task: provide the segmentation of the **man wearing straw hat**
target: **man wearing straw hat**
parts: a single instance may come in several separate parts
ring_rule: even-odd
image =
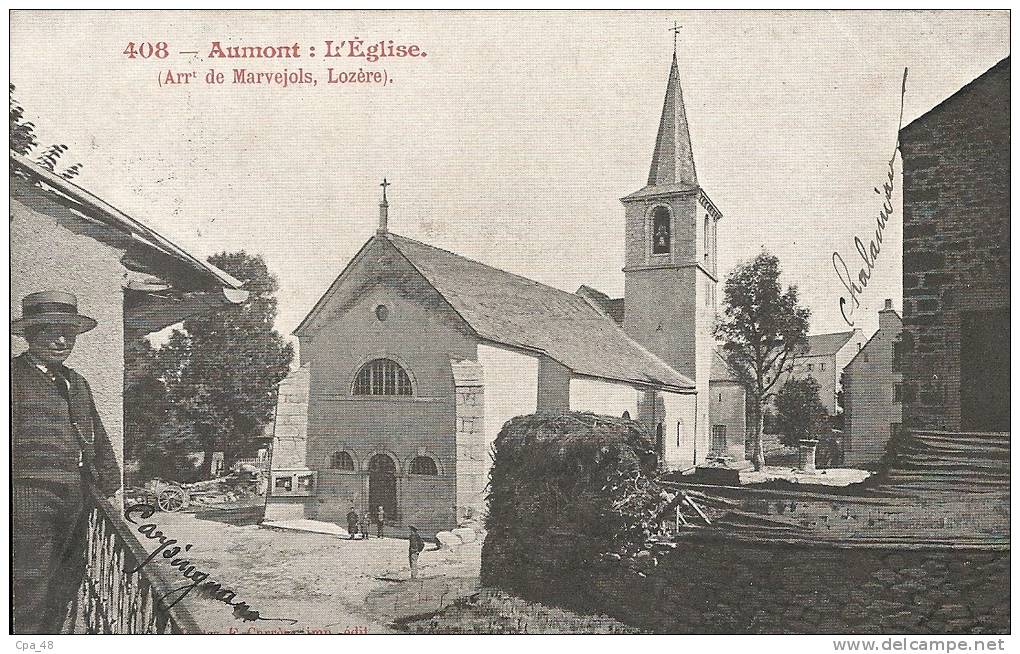
[[[11,323],[11,333],[25,338],[30,349],[11,361],[12,432],[13,578],[14,634],[58,634],[73,627],[77,593],[84,572],[87,511],[85,499],[88,485],[93,485],[105,496],[113,495],[120,487],[120,472],[111,443],[99,417],[89,385],[80,374],[63,365],[72,352],[77,336],[96,327],[96,320],[78,313],[76,296],[62,291],[46,291],[28,295],[22,299],[22,317]]]

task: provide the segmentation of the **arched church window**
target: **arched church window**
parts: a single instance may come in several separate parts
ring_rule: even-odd
[[[355,472],[355,465],[354,460],[351,454],[345,451],[339,451],[333,453],[330,458],[330,469],[339,470],[349,472]]]
[[[705,249],[704,257],[707,261],[709,259],[710,247],[710,220],[708,215],[706,214],[704,221],[704,234],[703,238],[704,244],[704,251]]]
[[[671,247],[671,215],[669,210],[665,207],[660,206],[655,208],[652,215],[652,254],[669,254]]]
[[[409,473],[412,474],[434,476],[438,476],[438,470],[434,460],[427,456],[416,456],[411,462],[409,468]]]
[[[407,396],[412,395],[412,386],[409,377],[404,369],[397,363],[389,359],[376,359],[364,365],[359,371],[356,377],[353,390],[353,395],[374,395]]]

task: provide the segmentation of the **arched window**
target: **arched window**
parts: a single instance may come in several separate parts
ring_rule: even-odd
[[[359,371],[356,377],[353,390],[353,395],[391,395],[408,396],[412,395],[412,388],[409,376],[400,365],[389,359],[376,359],[364,365]]]
[[[438,475],[438,472],[436,464],[430,457],[424,456],[416,456],[411,462],[409,468],[409,473],[412,474],[434,476]]]
[[[703,237],[704,245],[704,257],[706,261],[709,260],[709,256],[711,251],[710,236],[710,217],[706,214],[704,221],[704,233]]]
[[[669,254],[671,249],[671,216],[669,210],[665,207],[660,206],[655,208],[652,215],[652,255]]]
[[[355,472],[355,463],[351,454],[345,451],[339,451],[333,453],[330,458],[330,469],[339,470],[347,472]]]

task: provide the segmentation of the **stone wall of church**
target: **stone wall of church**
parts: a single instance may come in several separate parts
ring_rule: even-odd
[[[435,298],[405,286],[396,289],[384,284],[372,288],[335,313],[328,325],[317,330],[311,343],[302,338],[302,360],[310,362],[310,385],[307,463],[318,475],[319,490],[309,517],[345,524],[344,516],[352,505],[360,512],[370,509],[370,462],[373,456],[389,457],[396,471],[397,512],[388,518],[398,526],[414,525],[427,533],[456,526],[457,408],[451,358],[471,360],[477,356],[475,341],[454,325]],[[412,381],[413,396],[353,395],[353,381],[363,365],[379,357],[396,361],[407,373]],[[440,474],[431,478],[409,474],[409,464],[417,456],[432,457]],[[333,453],[344,450],[355,460],[356,470],[346,471],[329,468]]]
[[[477,350],[477,360],[482,368],[485,382],[483,442],[484,453],[483,479],[487,482],[492,461],[490,454],[494,442],[505,422],[514,417],[533,413],[538,409],[539,358],[503,347],[479,343]]]
[[[487,481],[489,451],[486,445],[484,402],[484,372],[481,365],[474,361],[452,361],[456,398],[456,501],[458,522],[478,519],[484,514],[485,506],[484,492]]]
[[[664,465],[669,469],[683,469],[691,467],[697,454],[703,459],[705,451],[696,449],[694,429],[696,404],[696,395],[648,391],[626,383],[575,376],[570,382],[570,411],[588,411],[599,414],[620,417],[626,412],[634,419],[646,425],[650,437],[655,437],[657,425],[662,425]]]
[[[710,410],[712,434],[713,439],[711,449],[715,453],[714,440],[716,426],[721,426],[725,429],[726,441],[726,446],[719,454],[728,457],[732,464],[738,464],[745,460],[746,404],[746,392],[743,386],[735,382],[712,382],[710,386]]]
[[[570,411],[586,411],[598,414],[620,417],[626,411],[633,420],[638,420],[641,415],[641,408],[644,397],[644,391],[625,383],[582,377],[575,377],[570,380]]]
[[[703,461],[706,451],[703,444],[699,446],[695,429],[697,401],[695,394],[659,393],[663,414],[663,425],[665,448],[665,468],[673,470],[683,470],[695,465],[695,461]]]

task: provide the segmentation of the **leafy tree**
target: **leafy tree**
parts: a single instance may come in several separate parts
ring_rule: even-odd
[[[287,375],[294,350],[272,327],[277,311],[277,283],[261,256],[252,256],[243,252],[222,253],[209,257],[209,262],[239,279],[248,280],[244,287],[250,295],[242,304],[183,321],[183,329],[175,329],[167,343],[158,351],[160,377],[166,388],[175,420],[190,431],[204,452],[203,475],[211,474],[212,452],[223,451],[228,466],[237,458],[251,454],[253,439],[260,437],[275,408],[278,384]]]
[[[763,249],[754,259],[740,264],[728,276],[724,287],[725,305],[723,314],[715,329],[716,336],[722,340],[727,360],[749,390],[756,420],[752,429],[752,461],[756,470],[760,470],[765,464],[762,442],[762,435],[765,410],[779,383],[792,371],[794,354],[806,341],[810,310],[799,305],[797,286],[789,286],[784,293],[779,284],[780,267],[778,257]]]
[[[10,83],[9,90],[10,121],[9,126],[10,149],[22,155],[28,156],[39,147],[33,122],[25,120],[25,108],[14,98],[15,85]],[[61,144],[54,144],[44,149],[35,159],[36,163],[52,172],[57,172],[57,165],[61,157],[68,150],[68,146]],[[66,168],[58,173],[62,178],[69,179],[77,176],[83,166],[79,162]]]
[[[787,381],[778,392],[775,399],[777,420],[781,435],[780,441],[787,446],[796,446],[800,440],[817,438],[826,422],[828,415],[825,407],[820,398],[818,382],[809,376]]]
[[[128,484],[139,484],[156,477],[181,481],[192,481],[197,473],[188,455],[201,449],[201,445],[189,429],[175,420],[166,386],[159,376],[159,354],[145,338],[128,339],[125,345],[125,445],[126,471],[138,476],[129,480]]]

